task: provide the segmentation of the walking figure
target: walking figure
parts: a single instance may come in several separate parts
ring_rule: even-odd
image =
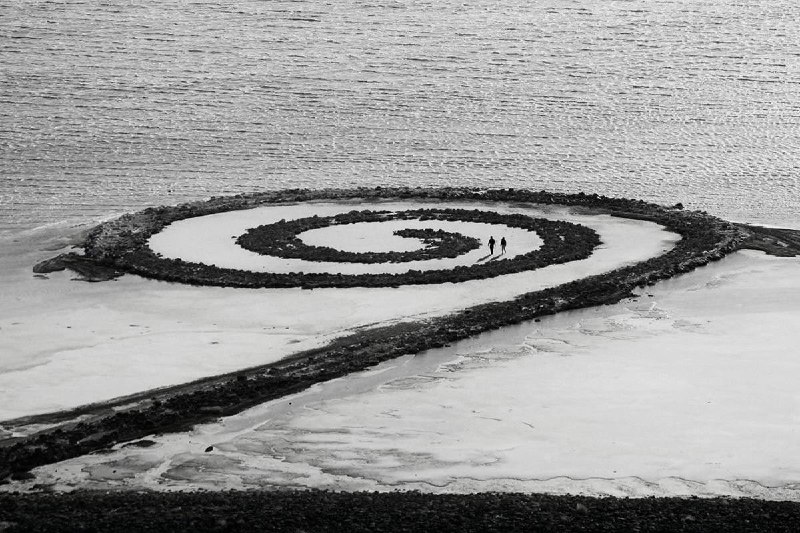
[[[488,243],[490,250],[490,254],[493,255],[494,253],[495,240],[494,240],[493,236],[490,236]]]
[[[506,249],[507,242],[505,238],[506,237],[502,237],[500,242],[501,248],[501,255],[506,253]]]

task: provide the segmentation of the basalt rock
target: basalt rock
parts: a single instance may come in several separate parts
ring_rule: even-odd
[[[69,269],[79,275],[79,280],[84,281],[96,282],[113,280],[125,273],[116,268],[75,253],[66,253],[50,259],[40,262],[33,267],[33,272],[39,274],[45,274]]]

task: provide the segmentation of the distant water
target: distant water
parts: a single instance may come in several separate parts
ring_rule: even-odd
[[[88,221],[130,210],[223,194],[289,187],[350,187],[364,185],[464,185],[596,192],[699,207],[724,217],[800,227],[800,3],[793,0],[600,0],[341,1],[267,0],[234,2],[165,0],[142,2],[0,0],[0,230],[11,231],[65,220]]]

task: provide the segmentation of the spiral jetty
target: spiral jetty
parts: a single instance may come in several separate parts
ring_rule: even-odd
[[[305,389],[312,385],[371,367],[386,360],[439,347],[488,331],[567,310],[614,303],[633,295],[634,290],[703,266],[741,248],[760,249],[779,256],[800,254],[800,232],[734,224],[701,211],[684,210],[681,204],[667,207],[638,200],[606,197],[595,194],[570,194],[510,189],[438,188],[375,188],[306,190],[295,189],[220,197],[174,206],[150,208],[100,224],[90,232],[83,245],[84,255],[66,254],[36,265],[33,270],[40,273],[69,268],[91,281],[107,280],[128,273],[176,282],[222,286],[251,287],[299,286],[310,290],[317,287],[394,286],[400,282],[389,275],[346,276],[322,274],[293,279],[284,275],[260,274],[160,258],[147,247],[148,238],[175,221],[222,212],[271,205],[318,201],[338,201],[365,204],[404,200],[441,204],[448,201],[479,201],[489,210],[493,202],[567,206],[615,216],[654,222],[682,237],[668,252],[639,263],[542,290],[526,293],[507,301],[483,304],[446,316],[364,330],[335,340],[323,347],[299,353],[278,362],[65,411],[7,421],[2,425],[10,430],[43,423],[48,428],[24,437],[11,437],[0,441],[0,480],[31,478],[30,469],[160,433],[178,432]],[[575,248],[548,258],[549,262],[561,262],[587,256],[598,243],[590,232],[562,226],[574,238]],[[420,279],[402,282],[442,283],[463,280],[455,270],[419,273]],[[484,211],[475,220],[491,221],[496,214]]]

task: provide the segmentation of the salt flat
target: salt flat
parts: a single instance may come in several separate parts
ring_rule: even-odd
[[[114,282],[91,284],[73,282],[69,273],[54,273],[46,279],[33,278],[30,269],[37,261],[53,256],[80,228],[45,228],[4,244],[10,252],[0,258],[0,290],[3,300],[0,317],[0,420],[65,409],[266,363],[321,344],[363,326],[437,316],[480,303],[509,299],[521,293],[540,289],[656,256],[671,247],[678,237],[651,223],[600,215],[579,214],[563,209],[492,205],[491,209],[504,213],[521,213],[576,222],[596,229],[604,243],[586,260],[491,279],[450,284],[374,289],[282,289],[258,290],[186,286],[126,276]],[[161,249],[162,253],[188,254],[195,250],[209,250],[227,258],[235,232],[255,222],[263,223],[288,217],[351,211],[359,205],[320,203],[243,211],[227,215],[190,219],[198,225],[191,237],[173,239],[174,244],[189,243],[185,250]],[[418,203],[380,203],[380,209],[406,209],[431,206]],[[450,208],[487,207],[476,203],[447,203]],[[469,235],[476,228],[456,225],[453,229]],[[510,239],[509,253],[523,245]],[[205,238],[213,228],[222,239]],[[527,244],[531,250],[540,244],[532,237]],[[489,237],[482,232],[477,236],[485,241]],[[223,243],[230,248],[217,252]]]
[[[150,488],[168,490],[274,487],[314,487],[341,490],[376,490],[415,489],[434,492],[523,491],[629,496],[724,495],[800,500],[800,470],[793,459],[800,450],[798,377],[800,368],[796,347],[800,341],[800,280],[796,275],[800,259],[778,259],[755,252],[738,252],[721,261],[647,289],[638,297],[613,305],[565,313],[487,334],[446,348],[391,362],[369,372],[342,378],[182,434],[152,438],[156,444],[148,449],[121,448],[108,455],[91,455],[37,469],[37,482],[52,483],[58,488]]]

